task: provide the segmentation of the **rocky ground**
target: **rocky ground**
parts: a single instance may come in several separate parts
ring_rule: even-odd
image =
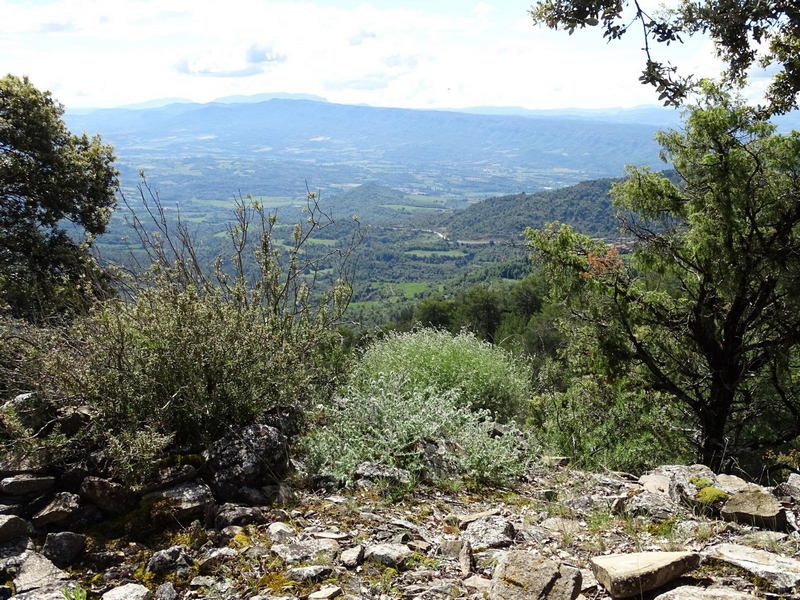
[[[515,488],[469,491],[450,481],[431,488],[420,484],[409,491],[405,473],[372,465],[363,469],[361,478],[351,487],[311,490],[291,481],[251,492],[251,502],[220,502],[220,487],[210,488],[201,477],[175,483],[142,499],[132,511],[124,492],[99,477],[84,477],[77,495],[64,491],[41,492],[54,478],[22,472],[3,478],[0,487],[0,579],[0,598],[49,600],[87,597],[109,600],[128,598],[310,598],[488,598],[492,599],[641,597],[648,598],[800,598],[800,552],[796,502],[800,499],[800,476],[776,488],[762,488],[731,476],[716,476],[704,467],[664,466],[638,479],[623,473],[583,473],[556,459],[540,466]],[[105,519],[87,518],[98,506]]]

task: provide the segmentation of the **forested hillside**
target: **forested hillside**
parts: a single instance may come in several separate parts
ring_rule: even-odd
[[[538,228],[548,222],[557,221],[568,223],[578,231],[594,237],[613,238],[619,231],[609,193],[613,179],[599,179],[584,182],[561,189],[530,194],[519,194],[492,198],[479,202],[436,221],[437,226],[442,227],[451,240],[517,240],[526,227]]]

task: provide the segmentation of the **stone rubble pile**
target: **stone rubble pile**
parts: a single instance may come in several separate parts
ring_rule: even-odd
[[[0,600],[62,600],[82,586],[91,598],[175,600],[181,598],[306,599],[470,598],[496,600],[550,599],[561,600],[642,597],[664,600],[800,597],[800,535],[797,524],[800,475],[771,489],[728,475],[716,475],[703,466],[663,466],[638,478],[615,472],[592,474],[571,470],[561,462],[532,471],[514,490],[452,491],[419,486],[395,504],[380,495],[386,485],[409,485],[411,474],[373,464],[361,465],[357,484],[344,489],[289,489],[283,479],[290,470],[285,439],[277,429],[258,424],[210,447],[199,463],[167,466],[140,489],[132,490],[107,476],[100,456],[64,473],[53,474],[31,464],[0,466],[0,585]]]

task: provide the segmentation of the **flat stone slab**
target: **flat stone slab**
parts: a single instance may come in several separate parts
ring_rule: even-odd
[[[639,477],[639,483],[646,492],[657,493],[668,495],[670,494],[671,479],[667,476],[663,474],[653,473],[648,473]]]
[[[615,598],[625,598],[639,595],[645,592],[657,589],[670,581],[695,568],[700,564],[700,554],[685,552],[645,552],[593,557],[590,562],[592,570],[598,582]]]
[[[759,490],[751,490],[735,494],[727,501],[721,510],[721,515],[725,520],[747,524],[766,529],[785,530],[787,525],[786,515],[780,503],[771,495]]]
[[[341,588],[337,586],[326,586],[308,595],[308,600],[328,600],[339,596],[343,593]]]
[[[153,597],[152,593],[145,586],[138,584],[131,583],[115,588],[107,592],[103,595],[101,600],[151,600]]]
[[[318,553],[322,552],[329,555],[332,559],[340,552],[340,545],[334,540],[320,539],[322,540],[313,539],[301,542],[288,544],[274,544],[270,549],[288,563],[300,562],[310,560],[315,557]]]
[[[528,600],[532,599],[565,600],[575,600],[580,594],[582,583],[582,577],[579,570],[525,551],[510,551],[505,554],[496,567],[488,593],[489,600]]]
[[[406,560],[414,553],[404,544],[378,544],[367,548],[364,557],[389,567],[397,568],[403,565]]]
[[[753,600],[754,596],[734,590],[722,588],[714,588],[706,589],[693,586],[682,586],[655,597],[654,600]]]
[[[491,586],[491,580],[482,577],[477,575],[474,575],[462,581],[463,585],[467,588],[477,590],[479,594],[488,593]]]
[[[718,559],[743,569],[756,576],[769,582],[776,592],[789,592],[800,586],[800,561],[791,558],[783,557],[773,553],[741,545],[724,543],[707,549],[706,555],[711,558]]]
[[[738,476],[732,475],[720,474],[716,476],[717,481],[715,487],[731,495],[746,491],[762,491],[761,487],[747,482]]]
[[[29,592],[41,589],[48,589],[56,586],[60,586],[69,579],[69,575],[65,572],[58,568],[48,559],[42,555],[36,552],[29,552],[25,557],[14,579],[14,585],[17,593]]]
[[[39,493],[52,489],[55,485],[56,481],[54,477],[48,476],[38,476],[22,474],[1,479],[0,482],[0,492],[11,495],[25,495]]]

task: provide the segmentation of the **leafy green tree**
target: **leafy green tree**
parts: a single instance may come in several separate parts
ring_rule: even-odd
[[[423,299],[416,307],[414,317],[415,322],[421,323],[423,327],[439,328],[448,330],[452,328],[456,308],[454,302],[435,297]]]
[[[473,331],[481,338],[493,343],[495,339],[495,335],[503,317],[503,299],[500,293],[494,289],[488,289],[478,284],[460,296],[458,308],[461,324]]]
[[[104,232],[116,202],[115,195],[118,173],[113,166],[114,156],[111,146],[102,143],[100,137],[77,136],[70,133],[62,119],[63,107],[54,100],[49,92],[39,90],[27,79],[8,75],[0,79],[0,265],[0,305],[7,304],[13,316],[29,318],[73,311],[83,305],[103,289],[101,273],[88,251],[94,237]],[[77,241],[72,236],[83,231],[85,240]]]
[[[630,179],[613,187],[614,202],[621,211],[623,231],[637,240],[630,261],[617,255],[615,248],[577,234],[565,226],[551,226],[543,231],[527,231],[531,243],[542,259],[555,297],[566,297],[573,314],[570,338],[592,362],[590,369],[612,381],[637,369],[654,391],[669,394],[694,420],[699,428],[699,460],[716,469],[722,468],[726,457],[790,442],[800,436],[800,398],[797,387],[800,340],[800,133],[774,135],[774,127],[757,118],[754,108],[706,83],[700,104],[689,109],[684,132],[671,131],[657,135],[665,159],[671,161],[680,179],[677,184],[647,169],[629,168]]]
[[[679,75],[675,66],[653,57],[653,44],[682,42],[682,38],[698,33],[708,34],[713,41],[718,55],[727,66],[726,78],[733,81],[744,79],[756,62],[775,73],[766,94],[770,112],[782,114],[797,106],[797,96],[800,89],[800,12],[796,0],[680,0],[675,7],[660,9],[653,13],[646,12],[638,1],[618,0],[538,0],[530,12],[534,22],[555,29],[561,28],[571,33],[587,26],[599,26],[608,40],[619,39],[633,27],[633,32],[642,32],[647,63],[639,80],[655,87],[666,104],[679,105],[695,85],[692,75]]]

